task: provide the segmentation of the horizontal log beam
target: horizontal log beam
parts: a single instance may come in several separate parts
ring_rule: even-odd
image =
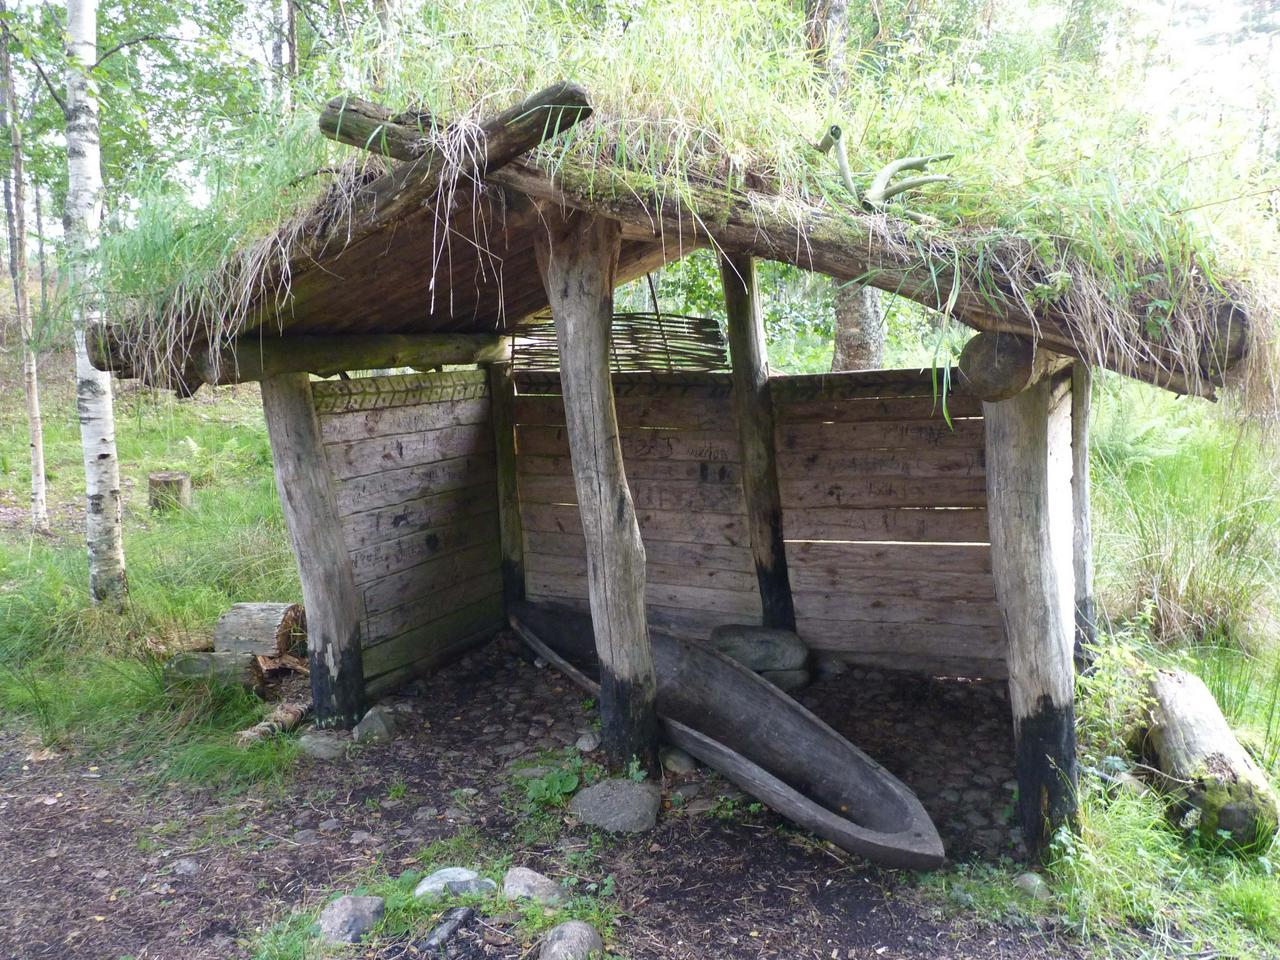
[[[968,341],[962,351],[958,363],[961,379],[968,393],[987,402],[997,402],[1011,398],[1072,363],[1070,357],[1042,348],[1029,338],[1010,334],[980,333]]]
[[[535,198],[620,221],[634,238],[645,232],[668,245],[710,244],[722,250],[786,262],[848,281],[856,281],[899,295],[948,314],[980,332],[1016,334],[1034,340],[1039,346],[1180,393],[1213,398],[1222,373],[1240,361],[1246,352],[1248,318],[1238,306],[1224,302],[1220,312],[1229,319],[1205,331],[1200,364],[1206,376],[1187,371],[1184,362],[1160,344],[1148,339],[1097,352],[1073,328],[1072,319],[1046,307],[1034,313],[1012,295],[1003,302],[993,302],[990,294],[941,264],[903,255],[870,227],[871,219],[758,194],[739,193],[687,184],[656,197],[621,188],[610,192],[591,171],[566,160],[554,174],[516,161],[488,176],[488,180]]]

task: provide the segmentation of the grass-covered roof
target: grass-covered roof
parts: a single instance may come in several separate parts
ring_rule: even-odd
[[[594,115],[526,157],[514,175],[540,176],[593,210],[656,210],[660,239],[690,240],[689,219],[703,227],[696,240],[718,244],[717,224],[758,211],[797,229],[756,251],[853,278],[849,264],[866,261],[857,278],[885,287],[933,285],[936,305],[983,315],[995,327],[1004,311],[1062,322],[1079,347],[1115,368],[1149,363],[1169,369],[1173,383],[1203,393],[1205,333],[1247,314],[1254,338],[1272,328],[1264,282],[1277,264],[1275,226],[1258,200],[1245,197],[1259,171],[1248,153],[1249,131],[1218,127],[1209,151],[1201,128],[1168,123],[1134,100],[1140,77],[1066,55],[1059,37],[1004,14],[985,36],[955,39],[943,23],[930,35],[917,23],[903,39],[855,37],[847,85],[837,96],[807,49],[802,4],[783,0],[572,4],[550,0],[447,0],[408,7],[390,40],[374,24],[353,25],[341,44],[314,59],[293,98],[293,110],[254,122],[235,143],[221,142],[195,162],[205,196],[197,205],[178,184],[159,178],[140,198],[133,228],[107,240],[104,274],[110,309],[157,362],[175,362],[191,347],[260,326],[305,322],[307,306],[291,296],[299,271],[331,269],[384,161],[323,138],[315,125],[319,108],[334,93],[348,92],[453,123],[435,145],[464,144],[468,121],[489,117],[552,82],[572,80],[589,94]],[[433,299],[449,292],[450,241],[487,247],[484,270],[500,286],[530,264],[493,238],[502,222],[491,190],[485,211],[458,194],[450,207],[422,197],[432,226],[420,225],[416,270],[430,269]],[[886,162],[910,155],[954,154],[942,169],[953,179],[907,193],[879,212],[850,192],[832,156],[813,147],[832,123],[842,127],[854,187],[863,191]],[[840,271],[812,255],[824,232],[861,239]],[[467,306],[456,314],[453,330],[496,320]],[[376,299],[386,268],[369,268],[357,278]]]

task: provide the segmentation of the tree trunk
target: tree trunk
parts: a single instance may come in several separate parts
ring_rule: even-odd
[[[878,293],[874,288],[857,284],[833,281],[835,286],[834,309],[834,345],[831,371],[879,369],[884,366],[885,327],[881,312]]]
[[[878,296],[874,290],[861,284],[833,281],[834,323],[832,371],[876,369],[883,367],[885,337]],[[832,101],[838,101],[844,92],[847,81],[845,53],[848,40],[847,0],[806,0],[806,38],[811,53],[826,81]]]
[[[548,230],[537,237],[537,257],[555,320],[562,367],[562,387],[573,474],[586,545],[590,607],[600,665],[602,740],[611,765],[619,771],[636,759],[650,773],[658,773],[656,683],[645,605],[645,552],[623,464],[609,362],[613,290],[621,233],[617,222],[575,213],[564,219],[547,207]]]
[[[1200,811],[1197,831],[1202,843],[1212,848],[1225,845],[1247,851],[1267,848],[1277,828],[1278,811],[1276,798],[1265,775],[1237,741],[1210,691],[1199,678],[1182,671],[1157,671],[1150,683],[1151,714],[1147,740],[1157,766],[1168,778],[1168,788],[1180,805]]]
[[[42,192],[40,183],[33,181],[32,185],[33,189],[36,219],[36,232],[39,276],[40,314],[42,318],[47,316],[48,306],[48,277],[42,209]]]
[[[90,589],[93,600],[122,608],[128,595],[122,533],[122,503],[114,430],[111,376],[94,368],[88,357],[86,330],[97,329],[102,319],[97,300],[95,260],[101,219],[103,195],[97,102],[88,75],[96,59],[96,0],[67,0],[67,119],[68,189],[66,205],[66,234],[73,291],[72,308],[76,362],[76,392],[86,479],[86,540],[88,549]]]
[[[27,290],[27,259],[25,225],[23,142],[17,114],[10,49],[11,36],[6,27],[0,49],[0,97],[0,119],[8,128],[11,152],[12,197],[6,183],[5,202],[10,238],[10,271],[14,289],[15,311],[23,358],[22,367],[28,424],[31,472],[30,506],[32,528],[38,531],[46,531],[49,526],[47,503],[42,419],[40,406],[36,355],[33,340],[33,326]],[[0,16],[7,15],[7,4],[0,0]]]

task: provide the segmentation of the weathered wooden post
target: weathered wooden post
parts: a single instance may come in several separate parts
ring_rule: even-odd
[[[750,255],[723,254],[720,267],[725,299],[735,404],[742,463],[742,477],[753,556],[762,603],[764,626],[795,631],[795,613],[786,560],[774,441],[774,416],[768,381],[769,371],[754,260]]]
[[[608,356],[612,317],[613,289],[621,235],[617,222],[574,213],[564,217],[556,207],[544,209],[548,231],[539,234],[536,253],[556,325],[567,430],[576,492],[585,537],[590,605],[600,667],[602,741],[611,765],[620,770],[634,759],[651,772],[657,772],[656,684],[645,610],[645,552],[624,470]]]
[[[360,626],[364,605],[355,584],[350,558],[345,544],[313,402],[309,376],[305,373],[290,373],[264,378],[261,384],[262,399],[275,468],[277,488],[299,569],[307,620],[311,687],[318,726],[351,727],[362,718],[365,700]]]
[[[1092,375],[1089,366],[1077,360],[1072,366],[1071,399],[1071,437],[1073,524],[1073,567],[1075,594],[1075,661],[1081,665],[1088,657],[1088,647],[1096,640],[1096,609],[1092,591],[1093,567],[1090,496],[1089,425],[1091,406]]]
[[[492,426],[494,431],[501,559],[504,600],[509,612],[512,604],[523,599],[525,592],[522,525],[519,510],[514,414],[515,386],[510,362],[492,363],[488,369]]]
[[[1026,844],[1033,857],[1042,855],[1055,830],[1074,816],[1077,765],[1073,699],[1074,683],[1073,647],[1075,596],[1073,565],[1073,518],[1070,398],[1068,378],[1054,376],[1056,364],[1042,364],[1042,371],[1026,378],[1022,390],[1001,401],[984,403],[986,464],[992,563],[997,598],[1004,617],[1009,647],[1008,666],[1015,739],[1015,766],[1019,789],[1018,802]]]

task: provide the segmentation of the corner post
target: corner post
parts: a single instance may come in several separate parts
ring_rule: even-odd
[[[743,482],[751,544],[762,604],[764,626],[795,631],[796,622],[786,558],[774,439],[774,413],[768,384],[769,372],[754,259],[750,255],[722,254],[720,268],[725,299],[735,405],[743,470]]]
[[[362,599],[357,589],[338,514],[307,373],[289,373],[263,379],[261,388],[278,492],[300,574],[307,621],[311,686],[316,719],[319,726],[349,728],[362,718],[365,701],[361,640]]]
[[[1073,364],[1071,394],[1071,425],[1074,577],[1075,587],[1075,659],[1079,666],[1088,658],[1088,648],[1096,639],[1096,609],[1092,590],[1093,565],[1090,497],[1089,422],[1091,408],[1092,370],[1080,360]]]
[[[1074,716],[1072,523],[1071,511],[1068,403],[1060,380],[1046,378],[1008,400],[984,404],[988,508],[996,597],[1003,614],[1009,646],[1009,684],[1015,734],[1015,764],[1019,790],[1019,808],[1026,845],[1034,858],[1042,856],[1056,829],[1074,817],[1077,769]]]
[[[567,430],[576,492],[585,537],[590,605],[600,668],[602,739],[611,766],[622,770],[635,758],[648,771],[657,772],[656,682],[645,609],[645,551],[624,470],[608,356],[613,307],[613,290],[621,237],[617,222],[578,214],[563,215],[557,208],[545,208],[548,229],[537,238],[537,258],[556,325]]]
[[[497,493],[504,602],[509,613],[514,605],[525,598],[525,586],[522,528],[520,519],[515,436],[515,385],[510,361],[489,364],[488,371],[492,426],[494,433],[497,476]]]

